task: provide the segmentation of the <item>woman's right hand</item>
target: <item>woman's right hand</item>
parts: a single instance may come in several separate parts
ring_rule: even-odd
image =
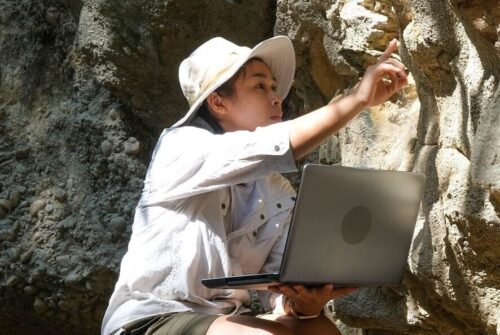
[[[353,287],[343,287],[337,288],[330,284],[326,284],[320,287],[306,287],[302,285],[281,285],[268,288],[273,292],[282,294],[292,301],[294,312],[303,315],[315,315],[319,314],[327,302],[338,297],[356,292],[357,288]]]

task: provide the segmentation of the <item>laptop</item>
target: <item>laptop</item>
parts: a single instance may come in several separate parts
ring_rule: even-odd
[[[425,183],[425,175],[418,173],[380,170],[314,164],[308,164],[304,168],[280,269],[278,273],[264,273],[230,277],[209,278],[201,280],[204,286],[212,288],[266,289],[270,286],[285,284],[301,284],[307,286],[318,286],[330,283],[337,287],[342,286],[388,286],[397,285],[401,283],[408,256]]]

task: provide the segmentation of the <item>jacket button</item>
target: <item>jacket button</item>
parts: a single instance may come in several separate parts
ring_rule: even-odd
[[[277,208],[281,208],[282,206],[279,202],[277,205]]]
[[[296,201],[296,197],[291,197],[291,200],[295,202]]]
[[[257,231],[253,231],[253,233],[252,233],[254,237],[257,237]]]
[[[226,205],[223,203],[222,202],[221,208],[224,209],[226,208]]]
[[[275,145],[274,148],[274,150],[278,152],[280,150],[280,146],[279,145]]]
[[[266,217],[262,214],[261,213],[260,217],[263,221],[265,218]]]

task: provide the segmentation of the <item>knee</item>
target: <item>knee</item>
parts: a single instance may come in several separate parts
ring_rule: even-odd
[[[274,322],[271,326],[265,329],[261,329],[255,334],[258,335],[296,335],[296,333],[286,326],[277,322]]]
[[[312,322],[307,322],[303,324],[304,328],[299,333],[309,334],[324,335],[342,335],[336,326],[331,320],[324,316],[315,319],[311,320],[308,320]]]
[[[280,317],[277,321],[282,324],[287,326],[289,332],[284,334],[295,334],[300,335],[304,334],[325,335],[341,335],[340,331],[338,330],[336,326],[331,320],[324,316],[322,316],[315,319],[305,320],[298,320],[293,318],[287,317]]]

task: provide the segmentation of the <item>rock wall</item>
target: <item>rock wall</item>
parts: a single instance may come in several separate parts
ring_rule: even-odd
[[[400,57],[412,73],[411,85],[383,106],[365,111],[338,135],[328,140],[310,160],[350,165],[426,172],[427,186],[403,287],[396,289],[364,289],[352,297],[336,300],[327,310],[348,326],[362,328],[369,334],[495,334],[500,330],[498,269],[500,224],[499,135],[499,101],[498,84],[500,48],[498,37],[500,19],[497,1],[357,1],[265,1],[217,0],[213,1],[49,0],[0,0],[0,272],[0,334],[97,334],[130,234],[131,221],[151,152],[160,130],[178,119],[187,107],[178,85],[177,66],[197,45],[218,34],[241,44],[252,45],[276,33],[289,35],[295,44],[298,64],[296,82],[286,105],[288,115],[299,115],[320,106],[355,82],[366,66],[374,62],[392,36],[401,39]],[[344,334],[360,334],[362,330],[344,327]]]
[[[362,74],[364,68],[376,60],[391,38],[396,37],[400,40],[399,56],[412,74],[409,85],[399,94],[384,105],[365,111],[321,148],[319,158],[328,163],[396,170],[424,172],[427,176],[426,191],[419,216],[403,288],[363,289],[356,295],[336,301],[329,308],[344,322],[354,326],[403,334],[495,334],[500,332],[500,281],[498,268],[500,228],[498,195],[500,139],[498,83],[500,68],[500,43],[497,38],[500,27],[500,8],[497,1],[348,1],[311,1],[278,1],[276,32],[292,37],[298,54],[299,64],[295,89],[306,104],[317,107],[337,92],[346,89],[347,84]]]
[[[243,44],[254,44],[272,35],[275,6],[267,1],[156,1],[0,0],[0,274],[0,334],[97,334],[130,236],[133,212],[139,196],[150,155],[160,131],[182,115],[187,107],[178,84],[177,69],[180,61],[205,39],[220,34]]]

